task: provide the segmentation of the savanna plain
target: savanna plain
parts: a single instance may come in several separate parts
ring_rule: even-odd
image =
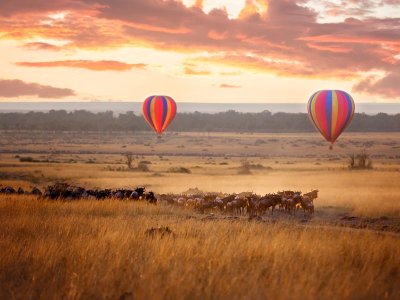
[[[201,211],[160,201],[155,206],[144,201],[97,200],[53,201],[31,195],[0,195],[0,299],[400,299],[400,133],[344,133],[331,150],[318,134],[216,133],[166,133],[160,140],[150,133],[138,132],[55,132],[1,131],[0,136],[0,188],[10,186],[27,190],[37,187],[43,190],[48,185],[61,182],[92,189],[145,187],[157,195],[214,192],[220,195],[247,192],[261,195],[286,190],[307,192],[318,189],[314,216],[299,210],[294,216],[278,209],[272,214],[270,210],[259,218],[252,219],[245,213],[222,212],[218,210]],[[349,167],[353,153],[357,164],[358,154],[366,154],[369,165],[365,168]],[[168,234],[148,234],[151,228],[168,228]],[[128,156],[132,158],[131,168],[127,163]]]

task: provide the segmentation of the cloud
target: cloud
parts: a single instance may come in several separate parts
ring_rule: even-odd
[[[55,51],[59,51],[62,49],[59,47],[48,43],[40,42],[32,42],[28,43],[25,43],[23,46],[24,48],[32,50],[42,50]]]
[[[239,70],[256,70],[260,72],[273,73],[280,76],[297,76],[338,80],[360,80],[366,72],[379,71],[391,74],[398,61],[396,57],[400,50],[400,18],[384,18],[374,17],[374,13],[386,5],[399,5],[399,0],[365,1],[342,1],[343,6],[339,6],[326,1],[314,7],[326,6],[323,13],[334,14],[343,16],[343,20],[333,23],[319,23],[319,12],[306,6],[311,0],[247,0],[244,9],[237,19],[230,19],[224,9],[215,9],[206,14],[201,8],[203,1],[196,1],[196,5],[188,8],[179,1],[167,0],[55,0],[51,1],[37,0],[27,2],[23,0],[0,1],[0,38],[19,40],[24,43],[33,38],[45,38],[65,41],[64,49],[93,49],[126,47],[148,47],[166,51],[187,53],[200,58],[205,51],[211,56],[202,60],[232,67]],[[136,68],[128,64],[113,66],[96,62],[67,61],[57,63],[63,66],[84,68],[92,70],[127,69]],[[201,75],[202,70],[188,67],[187,75]],[[62,11],[69,11],[61,18],[54,18],[50,14]],[[30,45],[34,48],[45,49],[49,45]]]
[[[102,61],[77,60],[76,60],[67,60],[63,61],[59,61],[39,62],[18,62],[15,64],[19,66],[32,67],[60,67],[81,68],[90,70],[95,71],[125,71],[133,69],[145,69],[147,65],[142,63],[136,64],[128,64],[123,62],[115,61],[110,61],[106,60]]]
[[[54,12],[58,12],[66,10],[78,10],[86,13],[93,12],[97,11],[100,7],[95,1],[87,0],[50,0],[52,1],[44,0],[32,0],[28,1],[24,0],[2,0],[0,3],[0,16],[10,16],[20,14],[45,13]]]
[[[255,56],[238,55],[234,53],[226,53],[228,54],[192,58],[190,62],[201,64],[215,64],[232,68],[236,68],[253,72],[272,74],[281,76],[300,77],[317,78],[315,79],[338,77],[345,79],[355,78],[355,74],[351,71],[346,69],[338,70],[315,69],[313,65],[300,61],[293,60],[271,59],[266,59]]]
[[[210,75],[213,74],[209,71],[205,70],[199,70],[189,67],[185,67],[184,72],[185,75]]]
[[[393,72],[377,80],[373,77],[369,77],[357,83],[353,88],[354,91],[361,92],[366,92],[372,94],[380,95],[389,98],[400,98],[400,72]]]
[[[220,84],[219,87],[222,88],[239,88],[242,86],[228,84],[222,83],[224,84]]]
[[[73,90],[65,88],[58,88],[50,86],[42,85],[35,83],[27,83],[23,81],[19,80],[0,80],[0,97],[6,97],[8,98],[24,96],[36,96],[40,98],[62,98],[71,96],[75,96],[75,92]]]

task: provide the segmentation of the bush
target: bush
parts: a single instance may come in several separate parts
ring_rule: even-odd
[[[34,162],[37,160],[35,160],[31,157],[20,157],[19,160],[21,162]]]
[[[349,155],[349,166],[348,164],[349,169],[371,169],[373,168],[372,164],[372,160],[365,150],[362,151],[362,152],[357,155],[353,154]]]
[[[168,171],[170,173],[184,173],[189,174],[191,173],[190,169],[183,167],[171,167],[173,168],[169,168]]]
[[[241,163],[241,165],[238,170],[237,174],[240,175],[248,175],[252,174],[251,171],[251,165],[248,161],[244,160]]]
[[[150,171],[149,167],[147,163],[140,162],[137,167],[136,170],[143,172],[147,172]]]

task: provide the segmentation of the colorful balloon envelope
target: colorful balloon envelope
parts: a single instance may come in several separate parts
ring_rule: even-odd
[[[161,135],[163,131],[167,128],[174,118],[176,114],[177,107],[175,101],[171,97],[165,96],[150,96],[144,101],[143,106],[143,115],[147,122],[154,130],[157,134]]]
[[[338,90],[322,90],[313,94],[309,100],[308,105],[308,116],[311,121],[324,137],[325,139],[333,144],[340,135],[347,127],[351,123],[355,110],[355,104],[351,96],[346,92]]]

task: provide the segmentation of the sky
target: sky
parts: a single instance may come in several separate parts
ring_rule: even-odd
[[[323,89],[340,89],[349,92],[356,102],[400,102],[400,0],[333,0],[100,0],[0,0],[0,101],[141,101],[150,95],[168,95],[180,102],[242,102],[246,103],[277,102],[306,102],[315,91]]]

